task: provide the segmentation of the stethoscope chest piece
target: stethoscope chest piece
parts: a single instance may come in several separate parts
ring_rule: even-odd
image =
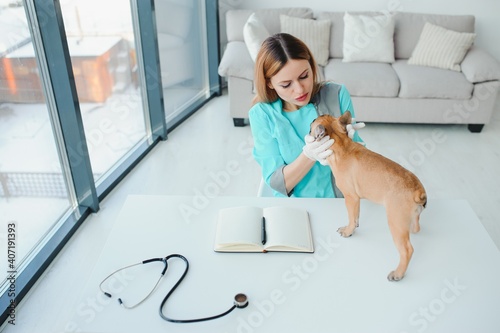
[[[235,295],[234,300],[234,305],[238,308],[244,308],[248,306],[248,299],[246,295],[242,293],[238,293],[240,294]]]

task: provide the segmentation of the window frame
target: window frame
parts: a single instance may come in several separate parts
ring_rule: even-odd
[[[218,0],[198,0],[204,1],[207,24],[207,47],[209,67],[210,94],[206,99],[197,101],[190,107],[168,129],[165,118],[163,92],[159,64],[158,46],[154,8],[154,1],[131,0],[132,19],[139,65],[139,78],[142,88],[146,133],[146,137],[137,144],[100,180],[96,183],[93,177],[71,63],[60,5],[58,1],[48,0],[24,0],[23,2],[40,73],[56,143],[58,147],[63,174],[67,182],[71,208],[61,218],[17,269],[15,280],[15,298],[8,294],[10,284],[6,278],[0,286],[0,324],[9,320],[12,299],[18,304],[88,216],[99,211],[99,203],[160,141],[167,140],[168,133],[212,98],[221,94],[221,82],[217,72],[219,59]],[[75,147],[79,149],[78,160],[74,159]]]

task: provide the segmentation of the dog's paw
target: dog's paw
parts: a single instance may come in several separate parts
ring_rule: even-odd
[[[347,238],[347,237],[351,237],[354,232],[354,230],[349,229],[348,225],[343,227],[340,227],[337,231],[341,236]]]
[[[403,279],[404,275],[400,274],[398,274],[394,271],[391,271],[387,277],[388,281],[394,282],[401,281],[399,280]]]

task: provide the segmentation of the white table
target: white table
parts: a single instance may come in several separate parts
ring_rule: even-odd
[[[397,266],[399,258],[388,229],[384,207],[362,201],[360,225],[353,237],[344,240],[335,231],[348,221],[343,199],[290,199],[243,197],[226,197],[210,198],[175,196],[130,196],[124,205],[86,287],[81,293],[81,301],[67,326],[67,331],[96,332],[388,332],[500,332],[500,254],[467,202],[462,200],[430,201],[421,218],[421,233],[411,236],[415,251],[405,278],[399,282],[387,282],[386,275]],[[316,252],[312,254],[284,253],[214,253],[213,248],[216,218],[219,208],[239,205],[273,206],[279,205],[304,207],[310,213]],[[158,314],[158,307],[164,296],[180,275],[184,267],[180,260],[170,260],[166,276],[153,296],[138,308],[127,310],[120,307],[117,302],[101,295],[97,286],[105,276],[117,268],[153,257],[163,257],[172,253],[181,253],[190,260],[190,269],[186,278],[166,304],[165,312],[168,316],[181,319],[209,316],[222,312],[231,306],[234,295],[239,292],[247,294],[250,304],[246,309],[236,309],[226,317],[203,323],[179,324],[163,321]],[[133,280],[139,273],[134,271],[112,285],[115,290],[126,290],[118,295],[131,301],[147,277],[157,277],[162,268],[141,266],[147,272]]]

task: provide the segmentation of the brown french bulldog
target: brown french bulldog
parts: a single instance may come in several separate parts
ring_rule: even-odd
[[[404,276],[413,252],[413,248],[410,241],[410,231],[414,233],[420,231],[419,217],[427,202],[427,195],[421,182],[414,174],[393,161],[370,150],[348,137],[346,126],[352,122],[351,113],[347,110],[341,117],[337,118],[327,115],[319,116],[311,125],[310,133],[317,141],[327,135],[335,141],[330,149],[334,152],[327,159],[329,165],[335,178],[338,187],[344,195],[349,221],[348,225],[337,230],[344,237],[350,237],[359,225],[360,198],[366,199],[385,206],[389,227],[395,244],[400,254],[400,261],[398,267],[388,275],[388,281],[400,281]]]

